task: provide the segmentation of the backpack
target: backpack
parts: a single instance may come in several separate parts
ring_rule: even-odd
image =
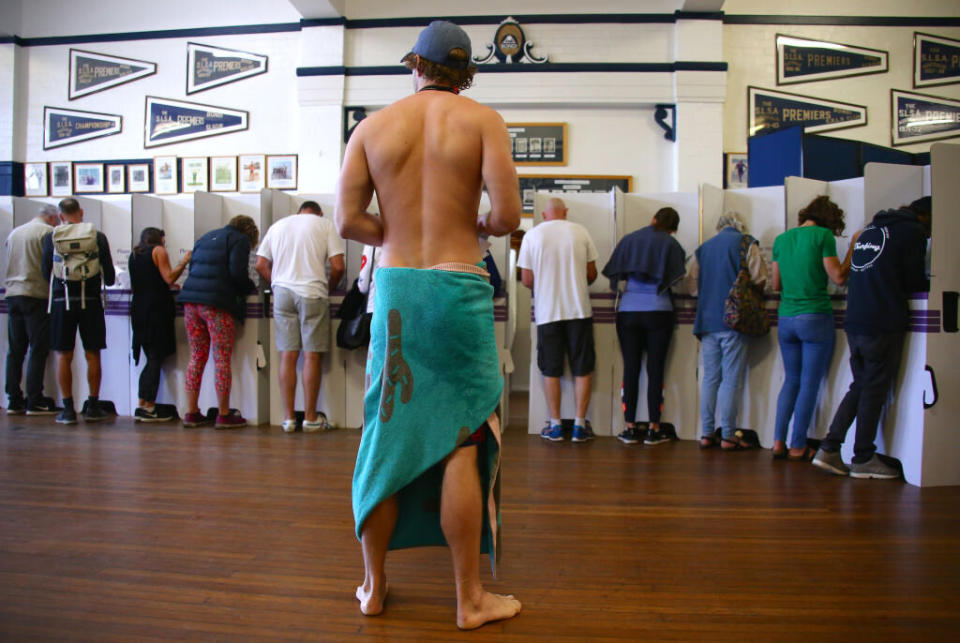
[[[99,249],[97,239],[97,230],[92,223],[82,222],[57,226],[52,232],[53,256],[48,304],[48,313],[52,304],[54,278],[64,282],[66,309],[70,308],[67,282],[81,282],[81,307],[85,309],[85,284],[86,280],[100,273]]]
[[[747,235],[743,235],[740,250],[739,271],[726,299],[724,305],[723,323],[729,328],[750,336],[763,336],[769,331],[770,326],[764,303],[763,291],[761,287],[751,282],[746,256],[750,246],[755,240]]]

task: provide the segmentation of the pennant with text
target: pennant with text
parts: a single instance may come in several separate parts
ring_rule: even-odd
[[[887,72],[889,67],[888,52],[884,51],[831,42],[799,38],[777,34],[776,39],[777,61],[777,85],[832,79],[867,74]]]
[[[119,133],[122,129],[122,117],[118,115],[99,113],[44,106],[44,130],[43,149],[50,149]]]
[[[188,42],[187,47],[187,84],[186,93],[191,94],[267,72],[268,56]]]
[[[914,32],[914,73],[913,84],[914,88],[955,83],[960,82],[960,40]]]
[[[863,106],[759,88],[750,86],[748,90],[748,136],[753,136],[767,134],[791,127],[802,126],[805,133],[814,133],[864,125],[867,121],[867,108]]]
[[[247,129],[249,112],[221,107],[148,96],[146,100],[145,138],[144,146],[149,148],[211,136],[226,134]]]
[[[72,100],[154,74],[158,71],[156,63],[79,50],[70,48],[70,65],[68,98]]]
[[[960,100],[956,100],[893,89],[891,93],[893,121],[892,126],[892,142],[894,146],[960,136]]]

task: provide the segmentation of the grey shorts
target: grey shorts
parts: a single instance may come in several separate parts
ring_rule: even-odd
[[[328,352],[330,343],[330,320],[328,299],[324,298],[304,298],[283,287],[275,287],[273,291],[273,312],[275,340],[278,351],[289,351]]]

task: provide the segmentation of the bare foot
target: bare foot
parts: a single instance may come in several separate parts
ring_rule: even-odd
[[[500,595],[484,591],[479,602],[462,605],[458,605],[457,624],[460,629],[467,630],[478,628],[488,622],[510,618],[518,614],[521,610],[521,603],[511,595]]]
[[[361,611],[364,615],[373,616],[380,614],[383,610],[388,588],[385,584],[382,589],[375,591],[372,582],[366,581],[363,585],[358,586],[356,592],[356,597],[359,601]]]

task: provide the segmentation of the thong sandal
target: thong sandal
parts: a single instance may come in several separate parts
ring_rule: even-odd
[[[710,436],[703,436],[700,438],[699,447],[701,449],[707,449],[717,447],[719,444],[718,440],[714,437]]]
[[[789,449],[785,448],[779,451],[774,448],[772,451],[772,458],[778,460],[787,459],[789,454]]]
[[[787,458],[789,461],[800,462],[808,462],[812,461],[816,454],[817,450],[810,447],[805,447],[803,453],[797,456],[787,453]]]
[[[729,439],[723,438],[721,441],[721,449],[725,451],[732,451],[749,450],[754,448],[753,445],[743,442],[743,440],[739,438]],[[727,445],[734,445],[732,446],[725,446]]]

